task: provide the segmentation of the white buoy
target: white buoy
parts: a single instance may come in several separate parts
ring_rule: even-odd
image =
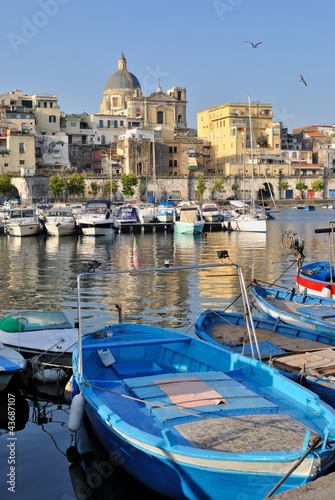
[[[71,433],[74,433],[78,431],[82,423],[84,415],[85,405],[85,400],[81,392],[74,396],[72,400],[68,421],[68,427]]]
[[[329,298],[333,297],[332,296],[332,289],[330,285],[325,285],[327,286],[324,286],[321,293],[322,297]]]

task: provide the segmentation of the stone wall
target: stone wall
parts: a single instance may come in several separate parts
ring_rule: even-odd
[[[197,199],[197,189],[198,177],[188,176],[182,177],[168,177],[156,179],[156,202],[161,199],[172,198],[186,200],[193,199]],[[42,199],[48,199],[53,200],[49,193],[49,177],[16,177],[11,180],[17,191],[17,195],[20,196],[22,203],[34,203]],[[235,183],[239,184],[240,189],[236,192],[236,198],[241,199],[247,199],[252,197],[252,188],[251,179],[246,179],[243,183],[241,179],[231,178],[225,180],[221,193],[213,192],[212,188],[215,177],[205,177],[206,189],[203,195],[203,200],[215,199],[220,200],[224,200],[234,195],[234,191],[230,187]],[[261,178],[254,180],[254,189],[255,199],[261,199],[261,196],[256,193],[263,191],[265,186],[269,183],[274,194],[274,200],[285,199],[285,193],[279,193],[278,186],[278,177],[272,178]],[[289,177],[284,179],[289,182],[289,189],[293,189],[293,199],[299,194],[295,188],[296,184],[301,180],[310,188],[312,183],[317,177],[313,177],[300,179],[297,177]],[[325,187],[324,192],[315,193],[315,199],[329,198],[329,190],[335,190],[335,178],[324,178]],[[97,182],[101,189],[100,193],[98,193],[97,198],[102,198],[102,188],[107,179],[92,177],[87,177],[85,182],[87,187],[86,193],[89,193],[91,182]],[[145,191],[145,188],[152,189],[151,179],[141,178],[141,192]],[[119,190],[116,196],[116,201],[126,201],[122,194],[120,188],[122,183],[119,183]],[[140,199],[140,190],[139,185],[133,199]],[[61,201],[72,201],[72,197],[70,200],[65,199]]]

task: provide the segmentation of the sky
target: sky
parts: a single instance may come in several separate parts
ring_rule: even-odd
[[[126,56],[128,70],[138,78],[144,95],[150,95],[160,85],[165,92],[175,86],[185,87],[187,94],[187,123],[190,128],[197,128],[197,112],[230,102],[246,103],[250,100],[272,104],[275,120],[281,121],[290,133],[296,127],[311,125],[331,125],[335,123],[334,95],[335,65],[333,60],[335,4],[333,0],[187,0],[0,0],[0,39],[1,49],[0,94],[20,88],[24,94],[57,94],[60,109],[65,113],[99,113],[106,79],[117,70],[117,62],[122,53]],[[245,41],[262,42],[255,49]],[[300,74],[304,76],[307,86],[300,82]]]

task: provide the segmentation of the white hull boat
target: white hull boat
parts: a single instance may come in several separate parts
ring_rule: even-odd
[[[79,215],[77,219],[77,224],[84,236],[111,236],[115,234],[115,229],[116,225],[111,213],[111,203],[107,200],[93,200],[87,202],[84,213]]]
[[[45,226],[47,234],[54,236],[65,236],[75,234],[77,231],[77,227],[76,220],[72,212],[67,210],[59,209],[54,209],[49,212],[46,216],[45,222]]]
[[[32,207],[24,208],[20,207],[10,209],[6,220],[5,227],[5,232],[11,236],[22,237],[30,236],[39,234],[42,230],[43,226],[40,221],[36,213],[36,209]]]

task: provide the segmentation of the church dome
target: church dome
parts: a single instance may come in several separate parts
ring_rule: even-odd
[[[140,84],[136,76],[131,73],[127,70],[127,62],[123,54],[118,61],[118,71],[109,76],[105,84],[104,91],[109,90],[120,89],[133,90],[131,89],[141,88]]]

